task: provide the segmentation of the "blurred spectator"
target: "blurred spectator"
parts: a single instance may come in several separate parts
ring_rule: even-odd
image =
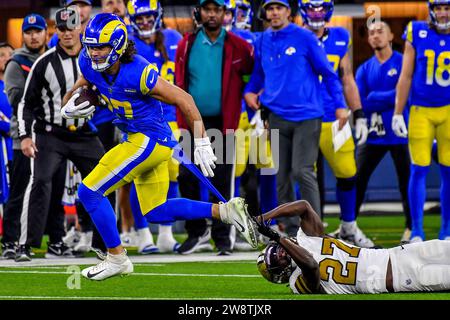
[[[397,137],[392,130],[391,125],[395,104],[396,87],[402,66],[402,54],[392,50],[391,44],[394,36],[388,24],[384,22],[378,22],[370,25],[368,39],[369,44],[374,51],[374,56],[359,67],[356,74],[356,79],[365,113],[370,124],[370,135],[365,145],[360,146],[357,150],[357,163],[358,167],[357,184],[357,215],[364,200],[365,194],[370,177],[387,152],[390,153],[395,165],[406,223],[405,230],[401,240],[403,242],[409,241],[411,230],[411,222],[410,209],[408,201],[408,187],[410,172],[410,159],[407,138]],[[404,118],[408,119],[408,110],[404,110]]]
[[[78,10],[81,26],[81,32],[83,33],[88,22],[90,18],[92,10],[92,2],[89,0],[71,0],[67,1],[66,6],[73,6]],[[58,34],[59,33],[55,32],[50,40],[48,44],[49,48],[51,48],[57,45],[59,39],[58,38]]]
[[[95,167],[104,152],[103,148],[87,119],[67,120],[62,118],[60,110],[63,96],[73,85],[79,76],[77,65],[78,55],[81,49],[80,33],[81,27],[68,23],[78,12],[72,8],[59,9],[56,14],[56,27],[60,41],[57,46],[47,51],[33,66],[28,77],[23,97],[19,105],[18,118],[22,152],[31,159],[32,171],[30,188],[27,194],[22,227],[23,231],[19,244],[19,251],[16,261],[31,261],[30,247],[40,247],[46,220],[54,224],[54,230],[59,230],[49,240],[46,258],[63,257],[73,257],[73,252],[61,241],[64,234],[63,223],[64,217],[58,213],[52,212],[48,215],[52,179],[59,166],[68,159],[74,163],[84,177]]]
[[[231,198],[234,155],[234,138],[226,138],[226,130],[236,130],[240,117],[242,94],[244,86],[243,76],[251,72],[253,65],[253,51],[250,45],[244,40],[222,28],[225,12],[224,0],[200,0],[200,6],[195,14],[197,21],[201,21],[202,26],[193,34],[187,34],[179,44],[176,59],[176,84],[191,94],[201,114],[206,129],[215,129],[223,135],[216,138],[223,139],[223,146],[216,145],[215,154],[219,158],[212,182],[226,199]],[[186,229],[188,233],[188,238],[181,246],[178,251],[183,254],[188,254],[194,252],[202,245],[208,245],[211,234],[206,220],[186,221]],[[221,222],[213,221],[212,228],[212,236],[220,255],[230,254],[233,246],[231,232],[236,231]],[[188,170],[181,166],[178,179],[182,197],[200,200],[199,182]],[[177,110],[177,118],[180,128],[187,128],[185,120]]]
[[[268,117],[270,129],[279,129],[279,158],[277,178],[278,200],[280,204],[287,203],[294,200],[293,188],[289,182],[293,179],[299,184],[302,197],[310,203],[316,212],[320,213],[320,200],[316,174],[313,166],[317,160],[322,119],[324,112],[320,97],[320,89],[319,74],[324,82],[337,107],[342,108],[345,104],[342,88],[339,79],[327,59],[325,52],[312,32],[299,27],[289,21],[291,12],[288,0],[276,1],[266,0],[263,5],[263,9],[271,27],[262,34],[255,43],[255,67],[246,90],[245,98],[248,105],[255,110],[262,108],[270,112]],[[295,235],[300,221],[288,223],[291,227],[287,232],[291,235]],[[261,96],[257,95],[263,89]]]

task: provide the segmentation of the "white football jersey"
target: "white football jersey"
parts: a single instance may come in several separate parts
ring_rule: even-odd
[[[387,292],[386,285],[386,275],[389,258],[389,253],[387,249],[370,249],[360,248],[349,244],[343,241],[332,238],[311,237],[306,235],[300,228],[297,234],[297,240],[299,245],[311,253],[319,265],[320,268],[321,286],[327,294],[382,293]],[[290,286],[294,293],[308,293],[311,291],[307,287],[301,273],[301,269],[297,268],[290,277]]]

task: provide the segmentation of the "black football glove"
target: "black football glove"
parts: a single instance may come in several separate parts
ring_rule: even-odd
[[[254,220],[258,228],[259,233],[267,237],[271,240],[278,242],[280,241],[281,236],[278,232],[271,228],[270,229],[270,225],[266,225],[263,221],[262,216],[261,217],[260,215],[261,219],[256,218],[258,217],[253,217]]]

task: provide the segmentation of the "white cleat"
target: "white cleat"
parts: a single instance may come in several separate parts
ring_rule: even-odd
[[[159,234],[157,239],[157,243],[156,245],[159,250],[160,253],[171,253],[176,252],[180,245],[174,238],[172,234]]]
[[[136,231],[135,231],[133,227],[130,231],[131,232],[123,232],[120,236],[120,237],[122,244],[123,247],[137,247],[138,245],[139,240],[138,239],[138,235]]]
[[[339,238],[343,240],[351,243],[355,245],[356,246],[364,248],[373,248],[375,245],[362,231],[357,225],[356,222],[354,222],[347,225],[345,223],[341,225],[340,231]]]
[[[219,209],[220,217],[222,222],[234,225],[237,231],[239,231],[243,237],[253,248],[257,248],[258,244],[254,225],[252,220],[247,210],[247,206],[244,199],[239,197],[232,198],[232,199],[225,203],[219,203]]]
[[[68,247],[73,248],[76,246],[79,241],[81,236],[81,232],[78,231],[74,228],[76,227],[72,227],[66,234],[62,239],[63,241]]]
[[[108,252],[106,259],[98,264],[94,266],[85,269],[81,272],[84,277],[88,279],[93,280],[100,281],[111,277],[120,275],[123,276],[131,274],[134,270],[133,265],[131,261],[128,257],[125,249],[122,254],[116,255],[112,255]]]
[[[423,239],[419,236],[415,236],[411,238],[409,242],[410,243],[416,243],[423,242]]]
[[[83,252],[85,253],[90,251],[91,249],[93,233],[92,231],[88,232],[85,232],[81,233],[80,239],[78,243],[78,244],[75,245],[74,250],[75,251],[79,252]]]
[[[152,235],[149,228],[147,227],[146,227],[142,229],[138,229],[136,232],[136,240],[138,248],[138,253],[143,254],[149,254],[158,253],[159,251],[158,247],[154,244]]]

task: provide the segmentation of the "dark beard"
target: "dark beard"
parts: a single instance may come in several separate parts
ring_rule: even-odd
[[[27,48],[31,53],[36,54],[40,52],[44,46],[42,46],[38,48]]]
[[[207,31],[213,32],[218,30],[223,27],[222,26],[220,23],[217,27],[211,27],[208,23],[204,23],[203,26]]]

